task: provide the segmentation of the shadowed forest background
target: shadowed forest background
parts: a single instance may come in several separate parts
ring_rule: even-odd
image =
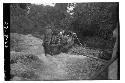
[[[33,34],[35,33],[40,34],[44,34],[46,26],[52,26],[51,29],[56,30],[61,30],[59,29],[68,30],[75,32],[80,40],[82,44],[91,47],[105,49],[112,49],[113,47],[113,43],[112,32],[119,20],[118,15],[118,3],[75,3],[77,4],[71,3],[56,3],[54,7],[49,5],[45,6],[41,4],[42,5],[29,4],[24,3],[21,3],[17,4],[11,4],[10,11],[11,9],[11,27],[10,31],[13,32],[27,34]],[[67,9],[71,7],[75,8],[74,9],[70,11]],[[30,9],[27,8],[29,7]]]

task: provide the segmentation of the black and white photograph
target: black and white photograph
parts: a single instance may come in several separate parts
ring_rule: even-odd
[[[7,81],[63,81],[96,80],[120,80],[120,32],[119,9],[119,2],[84,2],[62,3],[51,3],[3,3],[3,23],[4,29],[3,27],[4,33],[4,80]]]

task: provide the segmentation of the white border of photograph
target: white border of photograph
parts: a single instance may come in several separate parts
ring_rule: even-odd
[[[3,29],[3,3],[72,3],[77,2],[75,3],[88,2],[119,2],[119,11],[120,27],[120,81],[118,80],[105,80],[107,81],[101,80],[86,80],[78,81],[80,80],[76,81],[23,81],[23,82],[27,83],[27,82],[31,83],[38,82],[55,83],[59,82],[62,83],[84,83],[82,82],[88,83],[92,82],[97,83],[99,82],[104,83],[109,83],[111,82],[116,83],[123,82],[125,83],[124,80],[125,80],[124,76],[125,78],[125,63],[124,65],[125,61],[124,63],[125,59],[125,54],[124,56],[125,52],[124,53],[125,46],[124,48],[125,44],[125,36],[124,38],[125,32],[125,27],[124,29],[125,25],[124,26],[125,22],[125,3],[124,3],[125,1],[123,0],[0,0],[0,26],[1,27],[0,30],[0,81],[1,83],[6,82],[8,82],[8,81],[4,81],[4,44]],[[22,81],[17,81],[14,82],[16,83],[18,82],[19,83],[19,82],[22,83]],[[11,83],[12,83],[15,81],[9,81]]]

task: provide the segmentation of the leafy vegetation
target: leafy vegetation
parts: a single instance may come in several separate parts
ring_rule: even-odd
[[[57,80],[68,79],[66,80],[73,79],[90,79],[90,78],[93,73],[97,73],[104,65],[105,63],[100,60],[86,57],[85,56],[94,57],[103,59],[108,60],[111,58],[112,51],[114,43],[114,40],[112,36],[112,32],[116,26],[117,23],[119,23],[118,10],[118,3],[104,3],[100,2],[102,3],[56,3],[55,6],[46,6],[42,4],[40,5],[31,4],[27,3],[14,3],[10,5],[11,18],[10,19],[11,25],[10,23],[11,41],[10,39],[11,46],[10,51],[11,49],[11,73],[16,76],[18,76],[12,79],[14,80]],[[46,54],[46,50],[47,48],[49,52],[53,52],[53,54],[58,54],[58,56],[50,56],[49,54],[45,55]],[[74,38],[69,35],[70,31],[72,33],[76,33],[75,37]],[[64,35],[59,35],[59,32],[64,30],[65,31]],[[76,42],[83,44],[83,46],[78,46],[80,45],[76,44]],[[66,42],[72,38],[71,42]],[[63,51],[68,51],[65,53],[60,53]],[[75,42],[75,38],[77,38],[78,37],[77,41]],[[58,39],[62,39],[60,43]],[[47,42],[48,43],[43,44],[46,40]],[[29,35],[24,35],[26,34],[31,34]],[[53,43],[57,43],[58,44],[53,44]],[[68,9],[72,8],[72,10]],[[79,42],[78,39],[81,41]],[[52,32],[53,34],[50,33]],[[52,41],[54,42],[49,42]],[[78,55],[80,56],[75,56]],[[43,47],[44,44],[44,48]]]
[[[46,6],[42,4],[40,5],[22,3],[12,4],[10,5],[11,15],[11,27],[10,31],[13,32],[25,34],[32,34],[40,38],[44,38],[44,36],[42,36],[46,34],[46,28],[48,28],[52,29],[53,32],[57,32],[61,30],[67,30],[75,32],[77,35],[77,36],[83,45],[85,45],[89,47],[98,48],[112,49],[114,43],[112,36],[112,32],[115,27],[118,22],[119,24],[118,11],[118,3],[105,3],[101,2],[99,3],[56,3],[54,7],[48,5]],[[71,10],[69,10],[67,9],[70,8],[75,8]]]

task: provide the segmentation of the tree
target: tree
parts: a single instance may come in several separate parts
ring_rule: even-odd
[[[94,35],[97,35],[100,30],[104,29],[103,32],[106,29],[112,29],[112,27],[115,27],[110,25],[114,25],[118,22],[118,18],[117,11],[118,13],[117,7],[118,9],[118,3],[105,3],[101,2],[103,3],[77,3],[74,9],[74,13],[73,16],[75,20],[74,21],[73,23],[72,21],[72,27],[76,33],[85,33],[83,34],[79,34],[79,36],[87,36],[88,34],[88,37],[91,33],[94,37]]]

